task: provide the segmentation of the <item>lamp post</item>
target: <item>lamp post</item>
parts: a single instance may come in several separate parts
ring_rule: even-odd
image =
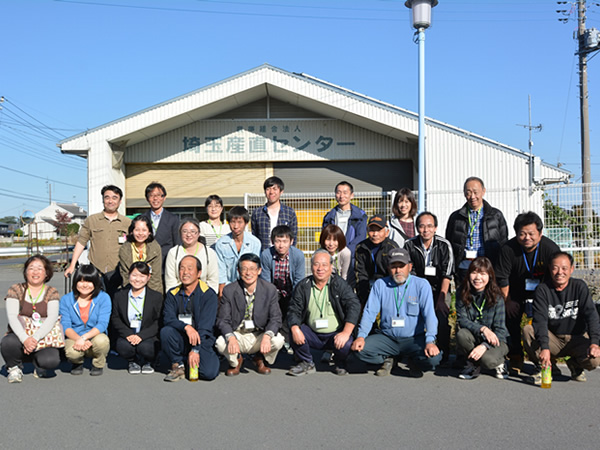
[[[417,30],[416,34],[419,47],[419,89],[418,114],[419,118],[418,131],[418,211],[422,213],[425,209],[425,107],[425,31],[431,24],[431,9],[438,4],[438,0],[407,0],[404,5],[412,10],[412,26]]]

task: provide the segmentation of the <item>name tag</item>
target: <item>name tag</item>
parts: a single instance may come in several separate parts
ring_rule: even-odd
[[[318,329],[323,329],[328,327],[328,319],[318,319],[316,320],[315,321],[315,328]]]
[[[192,325],[192,315],[190,314],[179,314],[178,317],[178,319],[187,325]]]
[[[119,244],[123,244],[125,243],[127,239],[126,236],[122,235],[124,236],[119,236],[118,238],[118,242]]]
[[[525,290],[528,291],[534,291],[540,283],[540,280],[538,279],[529,279],[529,278],[525,280]]]
[[[244,327],[246,331],[251,331],[255,328],[253,320],[244,320]]]
[[[436,274],[436,267],[434,266],[426,266],[425,268],[424,275],[427,276],[435,276]]]
[[[465,258],[471,260],[476,258],[477,256],[477,251],[475,250],[465,250]]]
[[[135,328],[138,332],[141,327],[141,320],[140,320],[135,319],[130,321],[130,326],[131,328]]]
[[[399,318],[397,319],[393,319],[392,322],[392,326],[393,328],[397,328],[404,327],[405,325],[405,318]]]

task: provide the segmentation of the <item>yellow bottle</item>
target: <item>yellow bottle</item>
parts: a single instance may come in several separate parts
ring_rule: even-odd
[[[197,382],[199,377],[198,374],[198,366],[192,367],[191,365],[189,368],[189,381],[192,382]]]
[[[547,389],[551,388],[552,378],[552,367],[553,366],[549,365],[548,366],[544,368],[543,367],[541,372],[542,380],[541,387],[545,389]]]

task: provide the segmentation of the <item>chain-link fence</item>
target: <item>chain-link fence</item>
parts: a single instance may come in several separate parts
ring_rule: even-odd
[[[552,185],[531,189],[527,187],[516,187],[509,189],[486,189],[485,200],[503,212],[509,229],[509,237],[514,237],[513,224],[518,214],[528,211],[534,211],[544,219],[544,234],[558,244],[560,248],[574,254],[577,269],[587,269],[600,268],[600,198],[600,183],[586,185],[580,184]],[[287,193],[282,195],[282,201],[295,209],[298,219],[298,238],[297,247],[304,251],[307,256],[319,247],[319,240],[323,218],[327,212],[337,204],[333,193]],[[428,210],[436,215],[439,221],[438,234],[444,235],[447,221],[451,213],[461,207],[465,202],[462,190],[451,191],[427,192],[426,206]],[[364,210],[370,216],[377,213],[390,217],[395,190],[385,192],[355,192],[352,203]],[[245,206],[252,215],[253,210],[264,205],[265,201],[264,194],[245,194]]]

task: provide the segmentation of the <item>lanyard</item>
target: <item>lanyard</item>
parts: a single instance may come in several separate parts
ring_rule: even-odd
[[[398,303],[398,286],[394,287],[395,303],[396,303],[397,311],[397,316],[400,317],[400,310],[402,305],[404,301],[405,296],[409,286],[410,276],[410,274],[405,284],[405,286],[400,303]]]
[[[182,303],[180,300],[180,306],[183,304],[183,314],[188,314],[187,307],[194,293],[193,293],[189,296],[188,297],[182,289],[181,293],[184,301],[184,303]]]
[[[129,296],[129,300],[130,304],[135,310],[138,314],[137,315],[140,319],[143,315],[142,312],[144,307],[145,299],[145,292],[142,298],[141,310],[137,308],[137,307],[134,301],[133,300],[137,297],[133,297],[132,293],[130,290]]]
[[[312,288],[312,294],[314,295],[317,306],[318,307],[321,314],[320,318],[323,318],[323,313],[325,305],[326,300],[325,291],[326,285],[320,291],[314,285]],[[319,295],[318,296],[315,292],[315,288],[317,292],[318,291],[319,291]],[[321,300],[321,304],[319,307],[319,300]]]
[[[251,319],[251,314],[253,307],[253,303],[255,299],[255,293],[251,294],[247,294],[250,298],[250,300],[247,304],[244,317],[246,320]]]
[[[133,250],[134,254],[137,254],[137,261],[145,261],[144,254],[146,249],[146,245],[145,242],[141,249],[138,249],[135,243],[133,242],[131,243]]]
[[[199,250],[199,241],[196,245],[196,248],[194,252],[194,256],[196,256]],[[185,253],[188,254],[189,254],[186,248],[185,247],[183,248]]]
[[[30,289],[29,285],[27,288],[28,294],[31,300],[33,312],[34,311],[36,310],[36,305],[38,301],[43,293],[45,289],[45,282],[42,286],[42,288],[35,299],[36,300],[34,300],[30,290]]]
[[[478,315],[476,319],[477,320],[479,320],[483,318],[483,309],[485,305],[486,301],[484,296],[481,306],[477,306],[477,305],[474,299],[473,301],[473,305],[476,309],[478,311]]]
[[[155,234],[160,223],[160,218],[161,220],[162,213],[159,215],[152,213],[151,214],[151,220],[153,231]],[[154,216],[156,216],[156,223],[153,217]]]
[[[371,258],[373,262],[374,266],[374,274],[377,274],[378,270],[377,271],[377,266],[375,258],[375,256],[379,251],[381,246],[379,245],[378,245],[372,249],[370,253],[371,253]],[[374,250],[375,252],[372,251]]]
[[[539,245],[538,245],[535,252],[533,261],[531,269],[527,261],[526,255],[524,251],[523,249],[523,257],[527,270],[533,279],[533,270],[535,267],[538,253],[539,247]]]
[[[222,221],[219,227],[219,231],[217,232],[210,219],[208,221],[209,225],[210,224],[213,231],[213,232],[217,238],[219,238],[221,237],[221,233],[223,224]]]
[[[341,276],[341,273],[339,263],[338,251],[336,249],[334,256],[334,261],[336,273]]]
[[[471,211],[468,212],[469,226],[469,239],[472,247],[473,245],[473,238],[474,230],[477,225],[479,221],[481,210],[481,206],[477,211],[477,216],[475,222],[476,223],[472,223],[471,216]]]

